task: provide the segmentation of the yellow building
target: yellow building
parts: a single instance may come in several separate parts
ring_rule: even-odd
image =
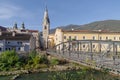
[[[107,31],[97,30],[93,31],[85,30],[68,30],[70,31],[60,29],[56,29],[55,36],[54,34],[55,38],[54,36],[55,41],[55,45],[60,44],[58,43],[64,42],[70,40],[109,40],[116,41],[120,41],[120,32],[113,32]]]
[[[55,45],[54,41],[55,43],[54,38],[55,37],[54,34],[49,34],[48,39],[48,46],[49,48],[53,48]]]
[[[103,30],[92,30],[94,31],[86,30],[64,30],[57,28],[55,32],[55,34],[49,35],[49,43],[52,43],[52,46],[54,42],[54,45],[57,45],[63,42],[65,42],[71,40],[99,40],[114,41],[120,41],[120,32],[105,31]],[[93,46],[93,51],[95,51],[94,49],[95,47],[97,51],[98,50],[98,46],[96,45],[100,45],[98,43],[94,43],[92,44]],[[84,44],[81,46],[85,49],[88,44]],[[109,45],[108,44],[104,44],[105,47],[107,48]],[[117,45],[117,46],[120,50],[120,46]]]

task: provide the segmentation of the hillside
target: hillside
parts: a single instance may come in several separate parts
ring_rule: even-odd
[[[120,20],[106,20],[102,21],[98,21],[87,24],[83,25],[70,25],[58,27],[63,29],[66,30],[72,30],[70,29],[79,30],[104,30],[115,31],[119,31],[120,33]],[[55,29],[51,29],[51,33],[54,33],[55,31]]]

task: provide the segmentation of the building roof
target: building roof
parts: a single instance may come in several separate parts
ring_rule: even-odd
[[[2,31],[6,31],[8,29],[4,28],[6,27],[0,26],[0,30]]]
[[[30,40],[31,36],[30,34],[26,34],[16,33],[14,34],[16,35],[12,35],[15,33],[10,32],[2,32],[2,34],[0,36],[0,40],[5,40],[3,39],[8,40]]]
[[[36,30],[28,30],[28,32],[34,32],[38,33],[40,31]]]
[[[62,30],[62,32],[69,32],[67,33],[71,32],[69,33],[73,32],[77,32],[78,34],[78,32],[83,33],[120,33],[120,32],[116,32],[103,30]]]

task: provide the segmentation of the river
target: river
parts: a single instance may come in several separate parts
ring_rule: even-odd
[[[62,74],[58,77],[63,76],[65,78],[66,77],[67,78],[71,78],[69,79],[61,79],[64,80],[74,80],[72,79],[77,80],[120,80],[120,77],[116,76],[113,76],[107,73],[104,73],[96,70],[90,71],[86,71],[88,72],[79,70],[78,71],[73,70],[71,71],[54,72],[41,72],[37,73],[25,74],[20,75],[17,79],[14,80],[58,80],[56,79],[52,79],[53,77],[59,73],[60,73]],[[0,76],[0,80],[10,80],[11,76]],[[68,73],[70,74],[65,74]],[[79,71],[79,75],[78,73]],[[61,80],[60,78],[59,80]]]

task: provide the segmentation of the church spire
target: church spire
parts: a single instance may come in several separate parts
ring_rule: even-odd
[[[43,25],[50,24],[50,20],[49,19],[47,6],[46,6],[44,14],[43,23]]]
[[[50,20],[49,19],[47,5],[44,12],[43,23],[42,22],[43,30],[43,42],[44,44],[43,45],[44,49],[48,48],[48,37],[50,30]]]

